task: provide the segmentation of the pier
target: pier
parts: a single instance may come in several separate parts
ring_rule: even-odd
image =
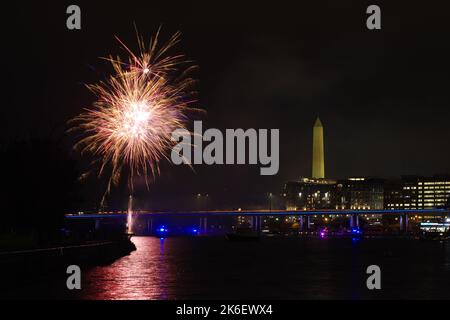
[[[394,221],[399,233],[407,233],[410,229],[411,222],[427,221],[431,219],[448,219],[450,215],[449,209],[431,209],[429,210],[316,210],[300,211],[278,210],[248,210],[208,211],[174,212],[150,212],[140,211],[132,214],[133,225],[136,233],[144,234],[163,235],[171,230],[177,229],[179,234],[204,235],[215,235],[229,231],[238,224],[244,222],[256,232],[261,232],[267,220],[288,221],[296,224],[299,231],[311,231],[318,222],[330,223],[335,220],[346,221],[345,227],[350,229],[361,228],[361,221],[368,221],[375,219],[379,221],[388,218]],[[69,223],[78,221],[92,224],[95,230],[99,230],[108,226],[117,228],[122,225],[125,229],[127,221],[127,212],[110,212],[106,213],[67,214],[66,218]]]

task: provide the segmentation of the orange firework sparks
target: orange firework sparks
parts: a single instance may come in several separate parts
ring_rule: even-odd
[[[107,190],[108,194],[112,185],[119,182],[124,169],[128,169],[128,181],[131,191],[133,187],[133,177],[143,175],[148,186],[149,179],[159,174],[159,162],[163,159],[168,159],[168,152],[176,142],[172,140],[171,133],[177,129],[186,129],[188,118],[186,112],[190,109],[192,93],[190,89],[194,81],[187,75],[194,66],[189,66],[181,70],[181,66],[189,65],[182,55],[166,56],[167,52],[180,40],[178,32],[163,46],[158,45],[158,32],[150,42],[148,48],[144,48],[143,39],[138,36],[139,54],[135,54],[118,39],[120,43],[129,55],[128,59],[124,61],[119,58],[108,58],[112,65],[114,72],[107,81],[87,86],[98,98],[92,106],[71,121],[74,125],[72,130],[80,130],[84,136],[76,143],[75,148],[92,155],[100,162],[99,177],[110,167],[111,171]]]

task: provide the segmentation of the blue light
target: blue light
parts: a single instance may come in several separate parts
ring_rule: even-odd
[[[166,227],[164,226],[162,226],[158,229],[157,230],[161,233],[166,233],[168,231]]]

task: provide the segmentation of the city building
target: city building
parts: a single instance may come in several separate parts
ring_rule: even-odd
[[[285,199],[285,206],[287,210],[304,210],[325,209],[348,210],[373,210],[390,209],[394,210],[407,209],[418,210],[423,209],[450,208],[450,175],[438,175],[430,177],[414,176],[403,176],[399,179],[387,180],[365,177],[344,179],[336,181],[325,177],[324,140],[322,123],[318,116],[313,126],[312,153],[312,178],[301,178],[300,180],[287,182],[284,186],[283,195]]]
[[[312,179],[324,179],[325,177],[324,149],[324,143],[323,126],[321,122],[319,117],[317,117],[316,121],[313,127],[313,143],[312,166]]]
[[[336,181],[327,179],[315,179],[303,178],[299,181],[293,181],[285,183],[283,194],[285,196],[286,206],[286,210],[300,210],[323,209],[335,209],[333,193],[336,187]]]

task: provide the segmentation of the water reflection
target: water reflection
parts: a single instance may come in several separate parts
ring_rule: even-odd
[[[222,238],[164,238],[136,237],[133,240],[138,250],[108,265],[96,267],[85,272],[81,298],[88,299],[319,299],[414,298],[449,298],[450,276],[450,246],[436,242],[422,242],[398,239],[369,240],[358,237],[347,239],[263,239],[258,242],[230,242]],[[369,265],[380,265],[383,273],[383,290],[371,293],[366,286],[367,275],[366,270]]]

